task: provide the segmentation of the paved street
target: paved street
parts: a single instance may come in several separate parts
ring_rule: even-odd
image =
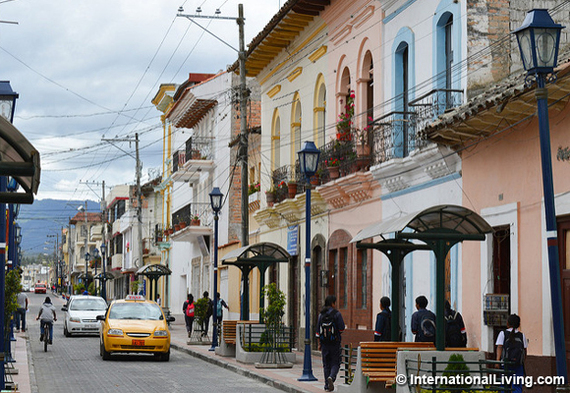
[[[67,339],[63,334],[63,322],[64,312],[60,310],[64,300],[54,298],[49,294],[57,310],[58,321],[54,325],[54,344],[48,347],[48,353],[44,352],[39,339],[39,322],[34,321],[45,295],[28,294],[30,301],[30,311],[27,316],[29,341],[28,351],[31,355],[30,373],[32,392],[45,393],[80,390],[80,391],[121,392],[206,392],[271,392],[280,391],[262,383],[204,361],[185,353],[172,349],[170,362],[157,362],[150,356],[121,356],[110,361],[103,361],[99,355],[99,339],[95,336],[74,336]]]

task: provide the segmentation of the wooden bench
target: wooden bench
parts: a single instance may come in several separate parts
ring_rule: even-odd
[[[223,339],[226,344],[236,344],[236,338],[237,320],[224,320],[222,323],[222,335]]]
[[[256,320],[254,321],[236,320],[222,320],[222,335],[223,339],[226,344],[231,344],[236,345],[236,332],[238,324],[256,324],[260,322]]]
[[[371,382],[385,382],[387,387],[391,387],[395,382],[397,363],[397,354],[398,350],[435,350],[434,343],[410,342],[360,342],[361,352],[361,363],[362,373],[366,380],[367,385]]]

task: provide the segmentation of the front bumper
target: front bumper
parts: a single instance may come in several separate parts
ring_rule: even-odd
[[[169,351],[170,347],[170,337],[157,337],[151,336],[143,338],[136,337],[129,337],[127,334],[122,337],[112,336],[108,336],[104,338],[105,343],[105,347],[108,352],[138,352],[165,353]]]

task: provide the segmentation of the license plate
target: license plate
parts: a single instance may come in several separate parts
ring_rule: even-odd
[[[132,345],[135,346],[144,346],[145,342],[145,340],[132,340]]]
[[[97,328],[97,325],[93,324],[86,324],[85,327],[87,329],[93,329]]]

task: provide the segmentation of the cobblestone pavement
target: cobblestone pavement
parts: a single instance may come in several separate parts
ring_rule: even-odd
[[[108,361],[103,361],[99,354],[99,338],[95,336],[75,336],[68,338],[64,337],[62,321],[65,313],[60,310],[63,301],[50,296],[57,309],[58,319],[54,326],[54,342],[45,353],[39,339],[39,323],[35,320],[39,307],[46,295],[29,294],[31,306],[27,317],[28,325],[28,357],[30,361],[30,379],[32,393],[47,393],[67,391],[130,392],[237,392],[274,392],[278,390],[261,382],[204,361],[181,351],[171,350],[170,362],[157,362],[150,356],[140,356],[124,355]]]

